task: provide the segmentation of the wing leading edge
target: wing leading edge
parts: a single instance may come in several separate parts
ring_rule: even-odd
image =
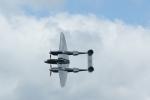
[[[67,46],[64,34],[62,32],[60,35],[60,41],[59,50],[62,51],[67,51]],[[67,79],[67,72],[62,70],[59,70],[59,74],[61,87],[64,87]],[[61,58],[69,60],[69,56],[65,54],[60,54],[59,53],[58,58]],[[70,67],[69,66],[69,64],[58,64],[58,67],[61,69]]]

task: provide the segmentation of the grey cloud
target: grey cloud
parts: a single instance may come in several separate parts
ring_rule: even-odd
[[[0,16],[0,59],[3,63],[0,63],[0,99],[7,100],[11,98],[14,100],[18,100],[22,99],[25,100],[30,98],[35,99],[41,99],[46,100],[53,99],[57,100],[62,99],[84,99],[89,100],[93,99],[100,100],[98,99],[108,100],[112,99],[113,100],[134,100],[132,99],[141,100],[145,100],[149,99],[149,93],[150,87],[149,88],[150,77],[149,79],[150,67],[149,69],[150,63],[149,61],[150,57],[150,38],[149,34],[150,30],[141,26],[135,26],[129,25],[119,20],[109,21],[111,20],[103,19],[99,18],[93,15],[71,15],[66,13],[62,13],[54,16],[50,16],[39,20],[33,17],[19,16],[13,17],[9,20],[3,16]],[[68,48],[71,50],[86,50],[91,48],[94,49],[95,53],[93,58],[94,62],[95,72],[90,74],[85,72],[85,73],[74,74],[72,73],[68,75],[67,83],[65,88],[61,89],[59,85],[59,79],[57,74],[53,74],[52,78],[49,77],[48,65],[44,64],[43,61],[49,57],[48,53],[50,48],[57,51],[59,42],[59,33],[63,30],[66,34],[66,39],[68,43]],[[81,56],[79,57],[70,57],[71,61],[70,67],[77,67],[86,68],[86,56]]]

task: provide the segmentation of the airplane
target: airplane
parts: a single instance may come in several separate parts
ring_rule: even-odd
[[[91,49],[86,52],[73,51],[69,51],[67,50],[67,46],[64,33],[61,33],[60,35],[60,39],[59,50],[57,51],[51,51],[49,52],[50,56],[50,59],[47,59],[45,62],[45,63],[50,64],[50,70],[49,68],[50,74],[51,77],[52,73],[59,73],[60,83],[61,87],[64,87],[66,83],[67,78],[67,74],[68,72],[72,72],[77,73],[83,71],[93,72],[94,70],[94,68],[92,64],[92,57],[93,53],[94,53],[92,49]],[[80,55],[81,54],[87,54],[88,56],[88,68],[84,69],[76,68],[69,68],[70,60],[69,61],[69,56],[73,55],[74,56]],[[52,54],[54,56],[58,56],[58,59],[51,59]],[[52,64],[56,64],[58,66],[56,67],[52,67]]]

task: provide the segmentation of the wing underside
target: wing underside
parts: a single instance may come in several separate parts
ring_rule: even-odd
[[[67,51],[67,46],[64,34],[62,32],[60,35],[60,41],[59,50],[62,51]],[[61,87],[64,87],[67,79],[67,72],[62,70],[59,70],[59,74]],[[69,56],[65,54],[60,54],[59,53],[58,58],[61,58],[69,60]],[[58,67],[61,69],[70,67],[69,66],[69,64],[58,64]]]

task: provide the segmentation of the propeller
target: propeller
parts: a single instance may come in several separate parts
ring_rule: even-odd
[[[50,63],[50,77],[52,74],[52,70],[51,72],[52,66]],[[51,58],[51,49],[50,51],[50,60]]]
[[[51,72],[52,66],[50,63],[50,70],[49,68],[50,73],[50,77],[52,74],[52,70]]]
[[[50,68],[52,68],[52,65],[50,63]]]
[[[50,55],[50,60],[51,58],[51,49],[49,53]]]
[[[51,53],[50,55],[50,60],[51,58]]]
[[[52,73],[50,70],[50,78],[52,74]]]

